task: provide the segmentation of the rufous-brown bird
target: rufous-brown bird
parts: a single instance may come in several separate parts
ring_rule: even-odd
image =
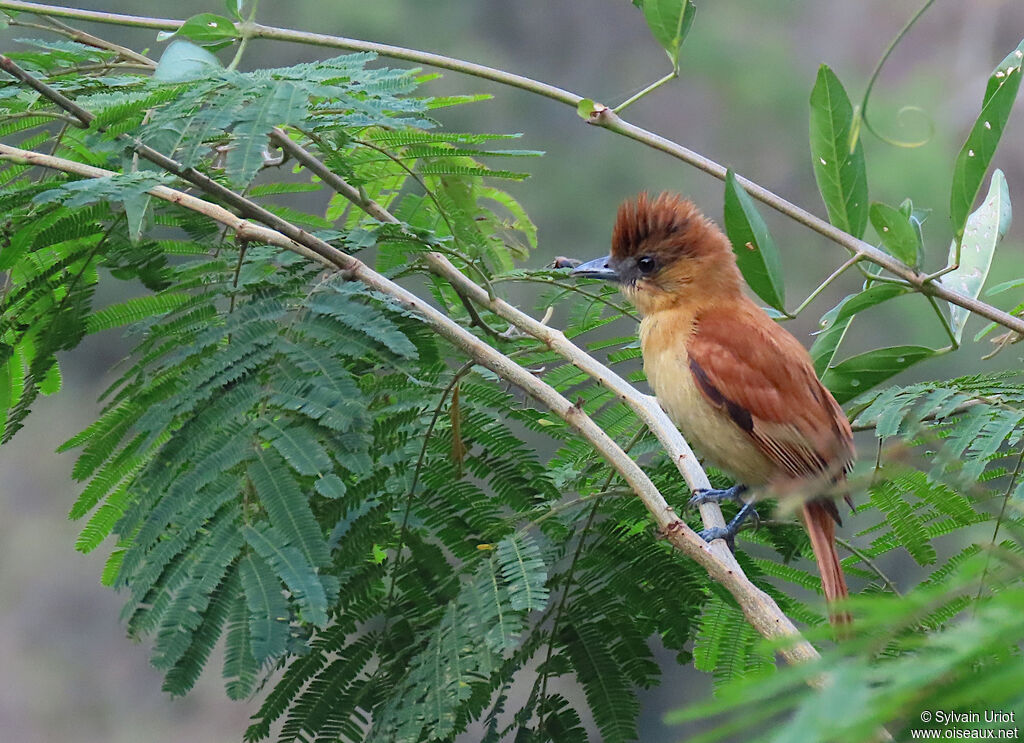
[[[734,477],[739,484],[729,489],[697,492],[690,505],[730,498],[740,500],[747,488],[780,496],[804,497],[802,513],[819,569],[825,598],[831,602],[849,595],[835,545],[835,526],[841,520],[834,500],[820,495],[844,479],[854,455],[851,427],[840,406],[816,376],[809,354],[802,345],[743,292],[744,284],[727,236],[690,202],[675,194],[665,193],[651,200],[645,193],[621,206],[613,229],[611,255],[578,265],[572,272],[573,276],[614,281],[641,313],[640,336],[646,377],[662,407],[707,461]],[[745,517],[754,509],[752,499],[724,529],[702,531],[704,539],[733,538]],[[832,613],[835,624],[848,621],[847,615]]]

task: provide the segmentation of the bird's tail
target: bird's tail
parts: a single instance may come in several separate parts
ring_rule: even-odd
[[[835,541],[835,529],[838,518],[838,511],[834,502],[830,500],[812,500],[805,503],[803,509],[803,516],[819,571],[824,594],[830,608],[830,622],[837,627],[847,625],[853,620],[845,610],[836,610],[833,605],[837,600],[845,599],[849,594],[837,551]]]

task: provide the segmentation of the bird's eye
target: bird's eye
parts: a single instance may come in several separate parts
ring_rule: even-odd
[[[639,271],[643,274],[650,274],[655,268],[656,264],[654,259],[649,256],[643,256],[637,260],[636,264]]]

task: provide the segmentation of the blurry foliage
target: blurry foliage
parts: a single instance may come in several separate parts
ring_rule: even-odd
[[[114,540],[102,580],[126,594],[124,620],[132,637],[149,637],[168,692],[186,694],[221,641],[226,692],[235,699],[261,698],[247,740],[449,740],[479,720],[489,741],[587,740],[587,719],[607,742],[637,739],[638,691],[658,683],[652,639],[712,676],[719,699],[687,716],[727,710],[736,715],[711,737],[793,713],[765,731],[772,740],[859,740],[880,724],[907,725],[923,706],[969,709],[987,699],[1020,705],[1020,557],[1024,380],[995,375],[876,389],[911,363],[958,346],[963,320],[933,304],[950,347],[894,346],[833,362],[855,314],[910,291],[865,269],[863,287],[828,313],[812,353],[818,369],[861,426],[874,430],[886,455],[864,470],[864,516],[875,520],[843,567],[861,583],[856,638],[827,653],[820,665],[774,672],[774,654],[755,634],[730,596],[653,534],[650,519],[590,448],[554,417],[525,403],[489,372],[453,363],[457,352],[383,297],[268,246],[237,244],[203,218],[147,196],[156,183],[181,184],[133,155],[124,137],[142,142],[257,200],[269,210],[422,289],[452,317],[574,399],[605,431],[628,446],[662,490],[683,503],[677,470],[613,394],[534,340],[509,333],[500,318],[468,306],[418,259],[425,249],[443,252],[472,278],[491,287],[523,281],[545,285],[541,306],[565,308],[565,333],[613,365],[631,364],[640,356],[628,310],[608,287],[568,284],[563,271],[516,269],[537,245],[536,229],[517,199],[494,183],[523,180],[525,172],[495,165],[540,153],[500,147],[515,135],[440,130],[435,112],[482,96],[420,97],[429,76],[382,66],[363,53],[242,74],[205,51],[236,43],[239,33],[232,17],[195,16],[174,35],[153,75],[122,68],[115,52],[68,41],[39,41],[11,58],[98,117],[87,130],[65,125],[47,99],[9,80],[0,89],[0,131],[19,146],[114,170],[114,177],[75,179],[7,162],[0,172],[0,202],[7,217],[0,267],[7,274],[0,314],[0,417],[4,442],[16,434],[38,396],[61,389],[60,354],[101,330],[126,327],[136,343],[97,420],[62,447],[81,449],[73,475],[86,484],[70,515],[86,520],[76,547],[85,552]],[[823,200],[835,225],[859,235],[870,220],[895,258],[917,263],[925,249],[923,212],[871,203],[854,110],[837,75],[823,66],[811,96],[811,152]],[[979,296],[1009,208],[987,202],[969,215],[988,169],[1021,71],[1013,53],[993,74],[979,119],[983,144],[954,180],[953,255],[979,274],[965,290]],[[796,524],[769,521],[737,556],[746,571],[790,616],[812,628],[822,624],[808,540]],[[753,202],[733,176],[726,182],[727,226],[750,284],[782,312],[781,258]],[[403,223],[377,223],[268,149],[271,128],[280,127]],[[688,0],[638,3],[675,69],[694,14]],[[922,584],[901,597],[874,559],[901,550],[932,572]],[[94,302],[99,282],[129,281],[149,292],[103,308]],[[569,698],[555,680],[577,681],[583,694]],[[820,695],[804,684],[823,671],[829,679]],[[529,689],[521,705],[508,705],[513,684]],[[997,170],[992,191],[1004,199]]]

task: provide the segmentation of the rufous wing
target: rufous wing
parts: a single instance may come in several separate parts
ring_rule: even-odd
[[[733,421],[749,435],[759,450],[779,468],[779,479],[829,478],[842,476],[853,455],[852,432],[842,409],[816,376],[809,355],[796,339],[751,303],[749,308],[743,305],[738,310],[706,309],[697,317],[694,331],[687,344],[688,361],[698,387],[708,402],[726,412]]]

